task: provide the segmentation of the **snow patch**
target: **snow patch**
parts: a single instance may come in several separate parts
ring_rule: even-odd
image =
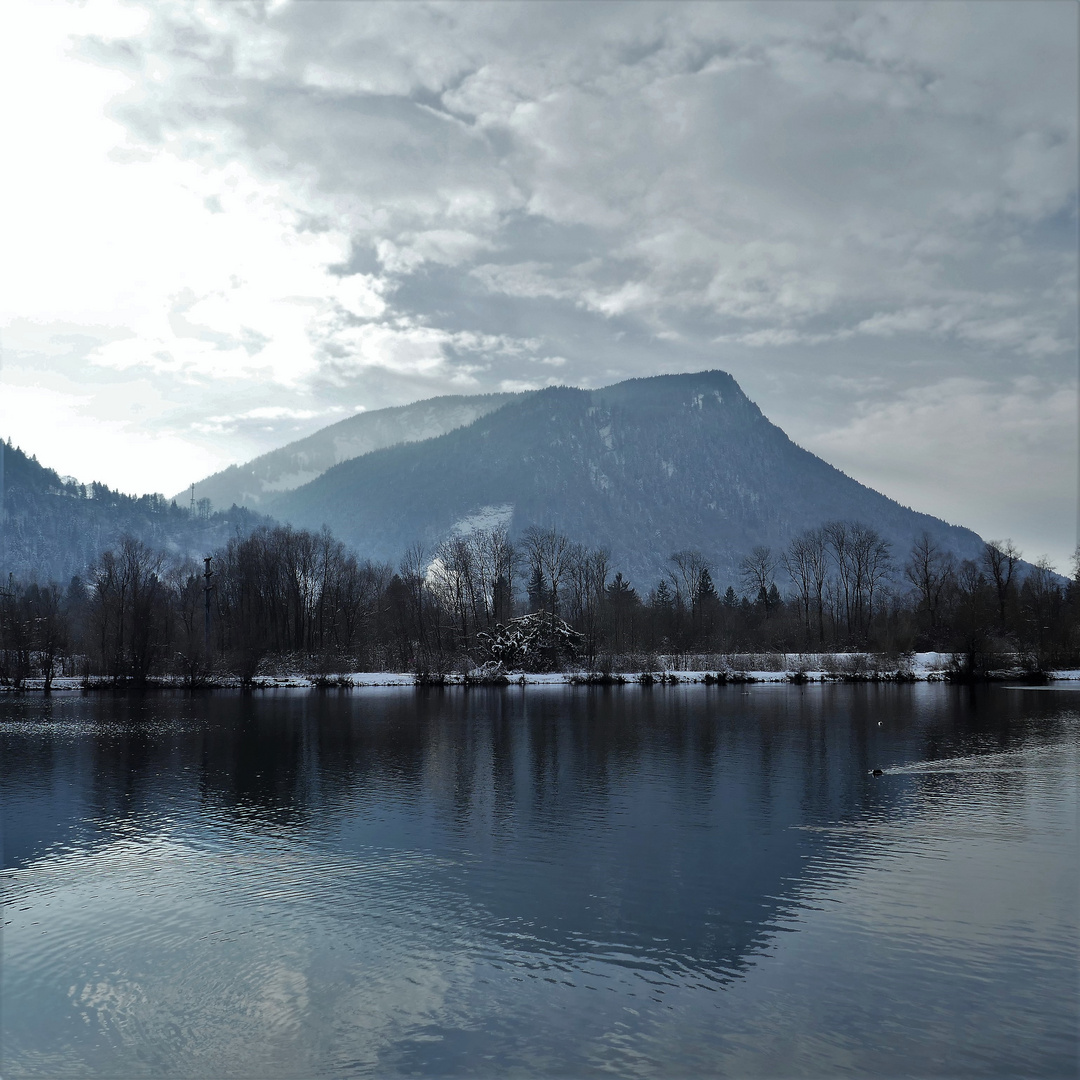
[[[322,470],[304,470],[289,474],[280,475],[273,480],[261,479],[262,493],[289,491],[293,490],[316,479],[322,475]]]
[[[472,513],[458,520],[451,528],[452,535],[463,536],[481,529],[503,528],[508,527],[514,513],[514,504],[509,503],[482,506]]]
[[[768,667],[760,666],[767,656],[749,654],[726,657],[659,657],[660,667],[648,674],[674,684],[697,684],[715,682],[721,673],[730,681],[790,685],[794,679],[812,683],[826,683],[850,677],[856,667],[865,666],[862,676],[873,676],[875,670],[888,681],[890,677],[917,682],[944,682],[951,653],[915,653],[894,666],[879,667],[872,654],[774,654]],[[253,686],[263,689],[305,689],[320,685],[348,687],[412,687],[418,678],[410,672],[357,672],[328,675],[321,680],[300,672],[255,678]],[[525,673],[510,671],[510,685],[569,685],[588,677],[588,671]],[[52,684],[54,691],[79,692],[87,688],[105,689],[111,685],[108,678],[57,677]],[[1061,686],[1062,682],[1080,683],[1080,669],[1046,672],[1056,685],[1009,687],[1027,690],[1080,690],[1080,686]],[[240,687],[240,680],[234,676],[217,677],[214,686]],[[185,688],[185,679],[175,676],[160,680],[157,685]],[[641,682],[643,672],[627,672],[618,677],[629,684]],[[461,684],[467,679],[460,671],[443,677],[447,684]],[[41,678],[27,680],[27,690],[43,690]],[[705,660],[713,661],[712,666],[699,666]],[[692,661],[685,667],[678,661]],[[0,694],[11,688],[0,687]]]

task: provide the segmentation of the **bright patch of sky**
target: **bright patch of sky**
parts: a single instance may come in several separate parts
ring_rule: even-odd
[[[134,490],[178,491],[207,472],[282,444],[350,413],[446,393],[608,383],[631,376],[717,367],[731,372],[767,415],[803,445],[888,495],[1064,564],[1076,541],[1077,6],[1063,3],[419,3],[6,2],[0,12],[0,139],[6,163],[0,175],[0,431],[60,471]]]

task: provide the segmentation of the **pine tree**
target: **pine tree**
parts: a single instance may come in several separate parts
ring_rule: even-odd
[[[549,596],[542,570],[538,565],[534,565],[527,587],[527,592],[530,611],[536,612],[545,609]]]
[[[624,577],[621,572],[617,572],[611,583],[606,587],[609,600],[615,604],[631,602],[637,599],[636,591]]]
[[[704,603],[717,598],[717,594],[708,569],[704,569],[699,579],[694,602],[695,607],[699,607]]]
[[[667,582],[662,580],[654,591],[650,599],[652,606],[661,609],[669,610],[674,607],[674,597]]]

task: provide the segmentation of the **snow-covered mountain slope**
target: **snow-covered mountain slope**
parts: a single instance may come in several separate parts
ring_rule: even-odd
[[[909,509],[868,488],[791,442],[745,395],[729,374],[716,371],[633,380],[593,391],[557,387],[519,396],[461,429],[424,441],[381,449],[335,466],[316,480],[265,503],[268,514],[314,529],[325,523],[363,555],[395,561],[409,544],[419,540],[431,547],[466,524],[498,514],[516,535],[532,524],[553,525],[577,541],[611,548],[613,565],[647,588],[662,575],[674,550],[699,548],[717,568],[717,584],[735,583],[739,560],[756,544],[779,547],[800,531],[835,519],[858,520],[877,527],[903,559],[914,537],[925,530],[961,557],[978,555],[982,541],[972,532]]]
[[[274,495],[292,490],[317,478],[334,465],[385,447],[430,439],[470,423],[520,396],[513,394],[493,394],[470,397],[444,396],[397,407],[357,414],[243,464],[233,466],[195,483],[195,499],[209,498],[214,508],[224,509],[234,504],[264,511]],[[183,505],[187,505],[192,493],[190,488],[174,496]]]

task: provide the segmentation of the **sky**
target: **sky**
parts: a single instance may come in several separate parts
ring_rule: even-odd
[[[431,397],[563,384],[590,387],[666,372],[724,369],[793,440],[890,497],[1067,567],[1077,540],[1078,6],[1071,2],[814,3],[601,3],[153,2],[5,0],[0,12],[0,433],[60,472],[135,492],[175,493],[210,472],[266,451],[354,413]]]

